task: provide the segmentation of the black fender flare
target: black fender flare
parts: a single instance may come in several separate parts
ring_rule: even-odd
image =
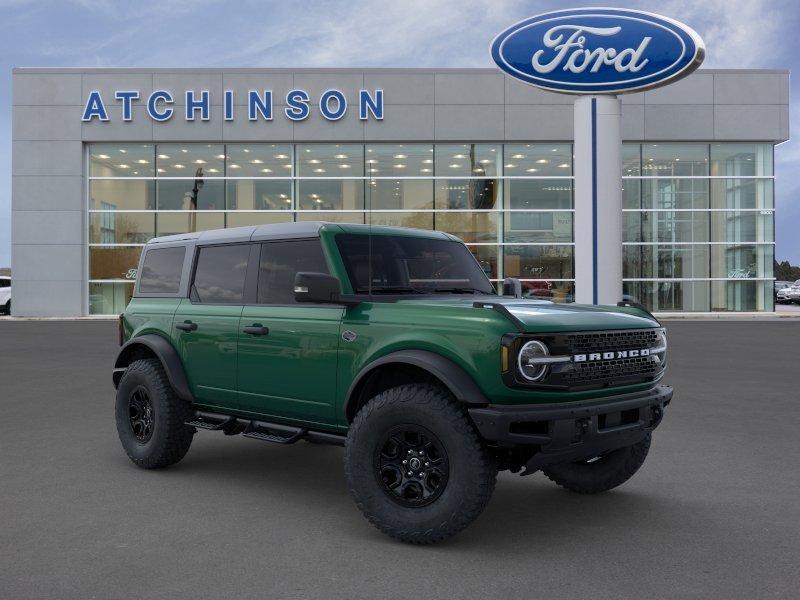
[[[191,402],[193,399],[182,363],[176,350],[168,340],[158,334],[145,334],[140,336],[132,338],[122,346],[117,356],[114,367],[113,377],[114,387],[118,387],[119,382],[125,370],[129,365],[136,349],[144,346],[159,359],[166,373],[171,386],[178,397]]]
[[[414,349],[407,349],[393,352],[379,358],[365,366],[356,376],[348,389],[343,408],[344,413],[347,420],[353,403],[359,401],[356,392],[365,380],[375,369],[388,364],[406,364],[421,368],[440,380],[449,390],[458,401],[470,404],[480,404],[484,405],[489,403],[483,393],[470,375],[462,368],[451,360],[439,354],[430,351]]]

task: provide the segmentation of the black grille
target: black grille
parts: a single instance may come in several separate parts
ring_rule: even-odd
[[[654,377],[661,369],[660,364],[655,362],[654,358],[648,356],[634,358],[606,360],[602,361],[572,364],[572,368],[563,373],[564,383],[571,387],[610,383],[615,381],[644,378],[645,379]]]
[[[572,334],[568,334],[568,344],[571,353],[583,353],[638,349],[651,348],[659,345],[658,330],[641,330],[627,331],[623,330]]]

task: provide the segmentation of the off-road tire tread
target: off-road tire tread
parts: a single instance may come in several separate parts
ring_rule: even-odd
[[[155,426],[162,428],[165,434],[157,447],[145,458],[140,458],[131,454],[124,443],[123,446],[128,456],[137,466],[147,469],[159,469],[175,464],[185,456],[189,449],[196,429],[185,424],[191,414],[191,408],[188,402],[179,398],[175,393],[160,361],[154,358],[137,360],[129,364],[118,387],[122,387],[122,383],[128,374],[142,373],[148,380],[153,402],[159,402],[163,406],[161,421]],[[128,422],[122,422],[117,412],[117,427],[128,427]]]
[[[607,491],[619,486],[629,479],[637,472],[644,462],[648,454],[651,443],[651,436],[650,434],[638,443],[614,451],[607,458],[614,463],[583,464],[567,463],[544,468],[542,472],[552,481],[558,485],[570,491],[581,494],[594,494]]]
[[[351,443],[345,446],[345,471],[349,490],[358,507],[372,525],[389,536],[403,542],[420,545],[437,543],[453,536],[471,524],[484,510],[495,488],[497,473],[496,461],[487,451],[469,419],[462,404],[455,400],[449,392],[439,387],[427,384],[406,384],[384,391],[370,400],[360,409],[350,427],[348,438],[353,435],[357,436],[360,429],[367,426],[371,416],[389,405],[407,405],[410,412],[416,405],[425,404],[437,411],[452,429],[460,434],[469,451],[476,455],[469,485],[477,492],[473,495],[462,499],[462,504],[435,528],[424,530],[406,530],[393,527],[377,514],[371,513],[352,484],[352,474],[350,470],[350,454],[353,450]]]

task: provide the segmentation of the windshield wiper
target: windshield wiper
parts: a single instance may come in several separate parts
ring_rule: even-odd
[[[382,286],[380,287],[374,287],[370,290],[369,288],[357,288],[355,293],[359,294],[363,293],[382,294],[401,294],[405,293],[424,294],[427,292],[412,287],[404,286]]]

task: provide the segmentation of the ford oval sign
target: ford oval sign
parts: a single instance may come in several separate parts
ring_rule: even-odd
[[[615,94],[639,91],[664,85],[687,75],[696,69],[704,59],[705,49],[701,37],[688,26],[663,16],[634,10],[607,8],[582,8],[550,12],[529,18],[514,25],[497,36],[491,46],[492,57],[499,67],[509,75],[533,85],[552,91],[577,94]]]

